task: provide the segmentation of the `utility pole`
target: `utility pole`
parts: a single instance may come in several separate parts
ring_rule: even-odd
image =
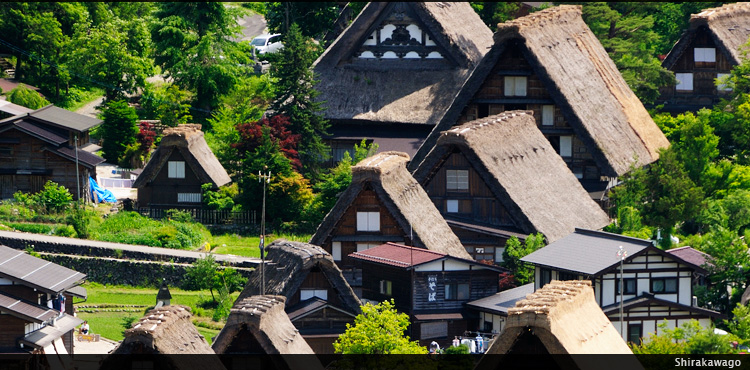
[[[623,298],[625,287],[624,287],[623,264],[624,260],[627,256],[627,251],[624,250],[622,246],[619,246],[619,250],[617,251],[617,255],[620,259],[620,284],[619,288],[620,294],[620,305],[619,309],[620,329],[621,335],[623,335],[627,338],[623,330],[624,325],[623,302]]]
[[[78,146],[78,135],[75,135],[74,137],[75,143],[74,141],[75,159],[76,168],[77,188],[77,193],[78,199],[76,200],[80,203],[81,199],[80,182],[79,167]]]
[[[270,181],[271,174],[269,170],[267,173],[258,172],[259,181],[263,183],[263,192],[262,211],[261,226],[260,239],[259,250],[260,248],[261,262],[260,268],[261,274],[261,287],[260,294],[264,295],[266,291],[265,288],[264,265],[265,265],[264,253],[265,241],[264,239],[265,235],[265,219],[266,197],[266,184],[271,182]],[[264,170],[267,170],[267,166],[264,166]]]

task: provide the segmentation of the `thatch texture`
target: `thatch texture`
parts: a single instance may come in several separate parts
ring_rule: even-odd
[[[739,65],[744,58],[741,47],[747,43],[750,36],[750,3],[739,3],[727,4],[720,7],[705,9],[699,13],[691,15],[689,27],[672,49],[662,63],[665,68],[670,69],[688,48],[700,27],[705,26],[710,30],[712,39],[720,50],[725,54],[733,65]]]
[[[233,348],[244,347],[257,350],[262,354],[314,354],[313,351],[299,332],[290,321],[284,310],[286,298],[282,296],[266,295],[256,295],[237,301],[231,311],[226,324],[215,340],[212,347],[219,354],[233,354]],[[320,364],[309,363],[307,368],[321,368]],[[245,343],[240,344],[233,342],[244,339]]]
[[[548,242],[553,242],[575,231],[576,227],[599,229],[609,224],[609,218],[589,196],[561,158],[537,127],[531,111],[508,111],[500,114],[472,121],[442,132],[437,142],[413,176],[421,183],[425,181],[455,148],[459,149],[510,215],[516,226],[528,234],[539,232],[545,235]]]
[[[487,354],[505,354],[512,351],[518,337],[530,329],[540,340],[550,354],[632,354],[630,349],[609,320],[596,303],[594,293],[590,281],[554,281],[517,302],[515,307],[509,309],[505,328],[488,349]]]
[[[125,338],[121,344],[112,354],[215,354],[206,341],[198,332],[191,321],[190,307],[178,305],[169,305],[150,311],[129,329],[125,331]]]
[[[411,230],[412,242],[414,246],[466,259],[472,259],[434,205],[425,191],[406,169],[405,165],[409,158],[404,152],[384,152],[365,159],[352,168],[352,182],[339,198],[337,202],[324,219],[309,243],[320,245],[327,240],[345,212],[363,189],[368,185],[373,189],[385,208],[396,220],[402,230]]]
[[[629,87],[599,41],[582,19],[580,5],[562,5],[537,12],[499,25],[494,37],[494,44],[464,86],[447,113],[436,126],[415,155],[410,168],[414,169],[435,144],[440,134],[455,124],[463,110],[487,78],[509,42],[518,40],[526,47],[524,54],[535,73],[542,81],[567,121],[592,154],[597,164],[605,175],[614,177],[628,172],[631,165],[642,166],[658,160],[658,149],[669,145],[667,139],[653,121],[641,102]]]
[[[320,269],[329,282],[335,289],[345,309],[354,314],[360,313],[361,302],[345,279],[341,271],[335,263],[331,255],[319,246],[300,242],[294,242],[280,239],[267,246],[267,257],[268,263],[264,272],[266,289],[265,294],[278,295],[283,296],[288,300],[300,289],[301,285],[312,269],[316,267]],[[236,301],[239,302],[245,298],[260,294],[261,280],[260,269],[256,269],[251,275],[247,284]]]
[[[434,125],[443,115],[461,86],[492,44],[492,33],[484,24],[468,3],[428,2],[402,3],[372,2],[367,5],[360,14],[317,60],[313,67],[319,81],[315,88],[320,92],[318,100],[324,102],[326,118],[334,120],[356,120]],[[435,64],[422,60],[373,60],[363,64],[352,63],[350,58],[395,6],[409,6],[443,52],[448,62]]]
[[[168,160],[170,156],[175,150],[180,152],[188,165],[202,183],[211,183],[219,187],[231,182],[230,177],[206,143],[200,124],[185,124],[165,129],[160,144],[143,170],[132,186],[138,188],[145,186],[156,177]]]

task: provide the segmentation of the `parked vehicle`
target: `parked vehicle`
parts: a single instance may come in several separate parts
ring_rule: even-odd
[[[257,54],[273,53],[277,52],[283,48],[282,40],[282,36],[279,34],[264,34],[256,37],[251,41],[251,45],[255,47]]]

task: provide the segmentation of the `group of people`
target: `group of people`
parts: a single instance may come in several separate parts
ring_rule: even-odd
[[[488,349],[485,346],[485,340],[478,332],[477,335],[474,339],[467,337],[467,338],[455,336],[452,342],[452,347],[457,347],[461,345],[466,345],[469,349],[470,353],[483,353]],[[429,346],[429,353],[433,354],[444,353],[440,346],[436,341],[432,341]]]

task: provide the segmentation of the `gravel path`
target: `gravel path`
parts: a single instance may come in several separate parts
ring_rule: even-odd
[[[77,110],[76,113],[82,114],[88,116],[95,118],[97,118],[97,114],[100,112],[95,108],[102,103],[105,97],[101,97],[97,99],[85,105]]]

